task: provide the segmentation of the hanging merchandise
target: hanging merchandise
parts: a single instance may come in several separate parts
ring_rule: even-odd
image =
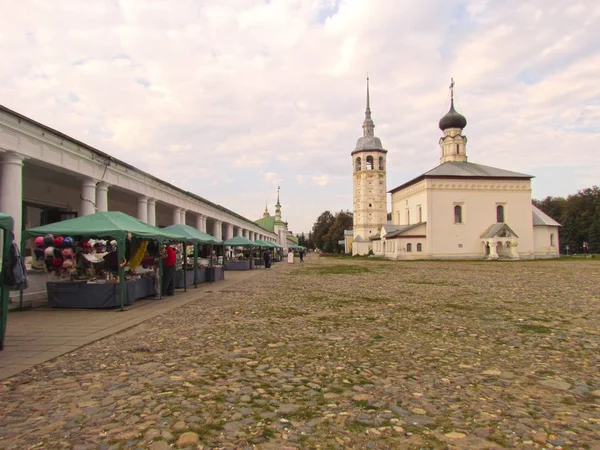
[[[141,240],[140,244],[131,258],[130,257],[129,264],[130,270],[133,271],[137,268],[142,261],[146,252],[148,245],[148,240]]]

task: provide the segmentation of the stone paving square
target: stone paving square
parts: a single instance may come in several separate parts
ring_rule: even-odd
[[[0,381],[0,449],[166,449],[170,448],[243,449],[399,449],[600,448],[600,286],[600,261],[455,262],[425,261],[403,262],[310,256],[304,265],[278,264],[213,293],[206,293],[168,311]]]

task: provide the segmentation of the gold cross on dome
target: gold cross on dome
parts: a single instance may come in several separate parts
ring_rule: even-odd
[[[455,83],[453,79],[454,78],[451,78],[451,82],[449,87],[451,92],[451,99],[453,99],[454,91],[454,87]]]

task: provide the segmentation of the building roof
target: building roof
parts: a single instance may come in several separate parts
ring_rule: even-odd
[[[495,223],[488,228],[480,237],[486,239],[484,238],[504,237],[513,236],[518,238],[518,235],[505,223]],[[506,236],[499,236],[503,231]]]
[[[386,232],[387,233],[383,236],[387,239],[395,237],[403,234],[406,232],[416,228],[422,225],[426,224],[426,222],[420,222],[414,224],[401,226],[397,225],[384,225],[383,227]]]
[[[462,129],[466,127],[467,121],[465,117],[456,111],[454,107],[453,99],[452,97],[450,109],[440,120],[439,123],[439,128],[443,131],[450,128],[458,128]]]
[[[266,216],[254,221],[257,225],[268,231],[273,232],[274,232],[275,217],[273,216]]]
[[[533,226],[561,226],[561,224],[556,221],[546,214],[541,210],[532,204]]]
[[[534,177],[531,175],[506,170],[474,163],[457,161],[448,161],[413,179],[389,191],[390,193],[394,193],[427,178],[483,179],[530,179]]]

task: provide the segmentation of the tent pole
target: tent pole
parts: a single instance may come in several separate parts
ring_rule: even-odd
[[[26,245],[26,238],[25,233],[22,234],[20,245],[20,255],[23,260],[24,260],[24,253]],[[24,289],[22,284],[19,290],[19,309],[23,309],[23,293]],[[13,236],[15,236],[11,233],[8,234]]]
[[[163,267],[162,248],[163,242],[159,240],[159,246],[160,250],[159,257],[159,269],[158,273],[159,283],[159,298],[162,299],[163,297]]]
[[[184,292],[187,292],[187,242],[183,242],[183,250],[184,248],[183,255],[183,276],[184,288]]]
[[[195,242],[194,245],[193,249],[194,249],[193,253],[194,263],[194,287],[197,288],[197,284],[198,280],[197,281],[198,275],[198,261],[197,263],[198,255],[198,247],[199,243]]]
[[[117,258],[119,262],[119,287],[120,307],[120,311],[124,311],[125,297],[125,287],[124,270],[124,266],[121,265],[125,255],[126,238],[124,239],[122,238],[117,241]]]

